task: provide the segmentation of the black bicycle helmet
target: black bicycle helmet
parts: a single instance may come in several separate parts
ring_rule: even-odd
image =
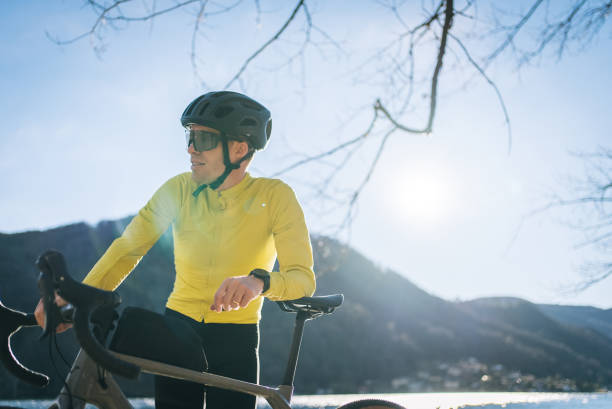
[[[229,91],[217,91],[204,94],[197,98],[188,105],[181,117],[181,122],[184,127],[190,124],[196,124],[212,128],[224,133],[230,138],[245,139],[251,147],[258,150],[264,148],[270,138],[272,121],[270,111],[256,101],[240,93]]]

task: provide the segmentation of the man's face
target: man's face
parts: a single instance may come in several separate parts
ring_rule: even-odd
[[[214,148],[210,150],[200,152],[195,150],[193,142],[187,148],[187,150],[190,156],[192,175],[192,179],[199,184],[209,184],[215,180],[224,172],[225,168],[223,158],[223,152],[222,143],[220,143]],[[188,126],[188,129],[197,130],[202,130],[220,134],[218,130],[204,126],[193,124]]]

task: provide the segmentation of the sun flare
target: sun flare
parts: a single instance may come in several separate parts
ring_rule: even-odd
[[[449,217],[455,204],[455,200],[453,191],[453,187],[448,180],[448,178],[441,174],[413,172],[398,184],[397,206],[394,206],[401,212],[401,218],[408,221],[412,224],[426,226],[443,222]]]

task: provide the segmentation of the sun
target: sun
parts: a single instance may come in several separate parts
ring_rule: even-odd
[[[456,199],[454,194],[455,188],[450,182],[448,176],[444,175],[442,171],[433,171],[415,171],[405,174],[405,177],[395,186],[398,190],[394,208],[400,213],[400,218],[414,225],[427,226],[437,225],[448,220],[455,206]]]

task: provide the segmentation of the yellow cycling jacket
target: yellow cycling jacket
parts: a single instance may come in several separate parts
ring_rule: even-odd
[[[198,188],[188,172],[173,177],[162,186],[132,220],[121,236],[115,240],[85,278],[83,283],[108,290],[115,290],[172,223],[176,276],[174,287],[167,301],[166,306],[201,322],[214,323],[257,323],[261,316],[262,297],[253,300],[246,308],[219,313],[209,310],[216,291],[226,277],[246,275],[256,267],[271,271],[278,256],[280,272],[271,272],[270,289],[263,295],[272,300],[294,299],[314,294],[315,285],[312,250],[302,210],[292,189],[278,179],[254,178],[247,174],[237,185],[220,192],[205,189],[195,197],[192,193]]]

